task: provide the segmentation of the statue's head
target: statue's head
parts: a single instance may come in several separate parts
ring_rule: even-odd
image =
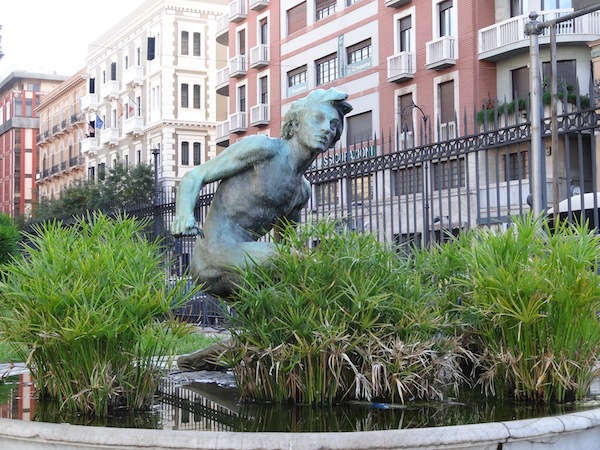
[[[332,145],[340,139],[343,128],[343,120],[345,115],[352,111],[352,107],[346,100],[349,95],[334,88],[331,88],[326,90],[322,89],[313,90],[307,97],[294,101],[285,116],[281,130],[281,139],[288,140],[293,137],[298,122],[303,119],[303,115],[308,111],[321,108],[324,106],[332,106],[337,112],[340,119]]]

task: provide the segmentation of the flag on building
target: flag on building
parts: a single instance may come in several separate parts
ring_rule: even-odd
[[[100,117],[96,116],[95,127],[97,129],[102,129],[104,124],[104,123]]]

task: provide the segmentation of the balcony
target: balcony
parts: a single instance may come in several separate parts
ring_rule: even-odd
[[[252,48],[250,51],[250,68],[263,68],[269,64],[269,48],[267,44],[261,44]]]
[[[384,3],[386,7],[390,7],[397,8],[404,6],[412,2],[410,1],[412,0],[386,0]]]
[[[229,14],[224,14],[217,19],[216,24],[216,40],[219,44],[227,46],[229,43],[228,36],[229,18]]]
[[[107,128],[101,130],[97,130],[97,133],[99,133],[100,139],[100,145],[114,146],[118,145],[120,136],[119,129],[115,127]]]
[[[269,1],[267,0],[249,0],[249,7],[250,9],[255,11],[259,11],[263,9],[269,5]]]
[[[239,55],[234,57],[229,60],[230,76],[232,78],[239,78],[245,76],[247,72],[247,58],[245,54]]]
[[[455,139],[456,137],[456,124],[453,120],[452,122],[441,123],[440,126],[440,133],[439,140],[444,140]]]
[[[120,89],[120,85],[119,81],[115,80],[111,80],[102,85],[101,95],[102,93],[102,99],[107,99],[107,100],[119,98]]]
[[[415,54],[412,52],[405,51],[391,56],[387,58],[387,82],[401,82],[413,79],[416,71]]]
[[[225,121],[217,124],[216,129],[216,144],[221,147],[227,147],[229,144],[229,121]]]
[[[97,154],[99,146],[99,138],[95,137],[89,137],[81,141],[81,151],[82,155],[86,155],[93,156]]]
[[[59,136],[64,134],[65,133],[65,129],[66,127],[61,126],[63,125],[54,125],[52,128],[52,136]],[[66,121],[65,124],[66,126]]]
[[[141,66],[132,66],[125,70],[123,77],[123,82],[124,86],[137,87],[143,85],[144,81],[144,68]]]
[[[246,19],[247,13],[246,6],[247,0],[235,0],[230,2],[230,6],[229,21],[236,23],[240,22]]]
[[[94,93],[89,93],[87,94],[81,98],[81,107],[82,111],[86,111],[87,112],[92,111],[96,111],[98,107],[98,95]]]
[[[243,133],[247,131],[247,112],[239,112],[234,114],[230,115],[229,121],[230,129],[230,133]]]
[[[230,68],[231,67],[227,66],[226,67],[218,71],[217,74],[216,90],[217,94],[225,96],[229,96],[229,88]]]
[[[260,104],[255,106],[251,107],[250,112],[250,125],[258,127],[265,126],[269,124],[269,108],[268,104]]]
[[[70,115],[69,120],[69,126],[73,126],[77,124],[85,122],[85,119],[83,113],[79,112]]]
[[[530,21],[528,15],[520,15],[482,29],[478,31],[478,54],[480,60],[498,60],[502,55],[514,52],[529,52],[530,38],[524,34],[525,24]],[[557,43],[586,43],[600,38],[600,10],[557,24],[556,28]],[[548,10],[541,13],[537,20],[542,22],[554,19],[574,11],[570,9]],[[550,29],[545,28],[540,35],[539,40],[540,44],[549,44]]]
[[[131,116],[124,120],[123,125],[123,134],[129,135],[138,136],[143,134],[143,117],[139,116]]]
[[[426,43],[426,68],[438,70],[450,67],[456,64],[456,38],[452,36],[443,36],[435,40]]]

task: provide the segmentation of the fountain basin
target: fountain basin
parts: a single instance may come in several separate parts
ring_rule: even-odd
[[[251,449],[273,450],[278,449],[308,450],[319,449],[345,450],[356,449],[375,449],[379,450],[396,449],[471,449],[478,450],[559,448],[563,450],[576,450],[597,449],[600,442],[600,408],[586,411],[544,418],[444,427],[356,432],[294,433],[200,432],[165,430],[122,429],[0,419],[0,448],[15,450],[87,450],[130,449],[142,450],[159,449],[204,449],[208,450]]]

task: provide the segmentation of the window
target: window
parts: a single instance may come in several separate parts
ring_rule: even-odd
[[[101,74],[102,78],[102,83],[105,84],[107,80],[106,79],[106,71],[104,70],[103,69]]]
[[[201,34],[197,32],[193,33],[193,56],[201,56]]]
[[[347,52],[347,64],[354,64],[363,61],[372,57],[372,49],[371,40],[370,38],[366,40],[352,46],[348,47]]]
[[[519,150],[511,152],[507,155],[503,155],[505,171],[506,171],[504,181],[513,181],[523,179],[528,179],[529,171],[529,163],[528,152]]]
[[[460,187],[465,187],[465,161],[463,157],[459,159],[455,159],[434,163],[432,165],[434,190],[448,189]]]
[[[181,87],[181,108],[185,108],[189,107],[189,102],[188,98],[189,90],[189,85],[187,84],[182,84]]]
[[[423,170],[422,166],[416,166],[407,168],[394,170],[392,172],[393,194],[395,196],[399,196],[423,192]]]
[[[321,59],[316,62],[316,84],[321,85],[325,84],[337,79],[338,70],[337,69],[337,54],[333,54]]]
[[[13,111],[14,117],[22,117],[22,99],[20,98],[15,98],[14,101]]]
[[[193,164],[197,166],[201,164],[201,144],[197,142],[196,141],[193,145]]]
[[[105,179],[106,175],[106,163],[102,163],[98,164],[98,180],[102,181],[103,180]]]
[[[571,8],[573,7],[572,2],[573,4],[572,0],[543,0],[542,3],[542,10],[562,9]]]
[[[373,198],[373,181],[371,176],[367,175],[367,176],[355,178],[351,181],[350,190],[351,188],[350,197],[352,202],[359,202],[364,200],[368,200]]]
[[[447,123],[454,122],[455,118],[455,111],[454,88],[454,81],[447,81],[449,82],[440,83],[438,87],[439,91],[440,107],[440,123]]]
[[[398,28],[399,36],[398,48],[400,52],[408,52],[413,51],[412,40],[411,36],[412,34],[412,16],[407,16],[402,18],[398,22],[399,30]]]
[[[130,56],[126,55],[124,57],[124,68],[127,69],[129,68],[129,57]]]
[[[186,31],[182,31],[181,34],[181,50],[180,50],[182,55],[188,55],[189,53],[189,33]]]
[[[453,0],[444,0],[438,4],[439,18],[439,36],[452,36],[452,16]]]
[[[337,1],[335,0],[316,0],[315,4],[316,16],[316,22],[335,13]]]
[[[563,60],[561,61],[557,61],[557,70],[558,92],[560,94],[574,90],[577,83],[576,62],[575,60]],[[542,71],[544,90],[549,90],[551,81],[551,62],[544,62],[542,65]]]
[[[264,18],[260,20],[259,25],[259,43],[263,45],[267,45],[268,43],[268,23],[266,18]]]
[[[117,80],[117,63],[115,62],[111,62],[111,81],[113,81]]]
[[[305,65],[301,67],[288,72],[287,76],[288,78],[288,87],[291,87],[306,83],[307,81],[307,66]]]
[[[141,97],[139,96],[137,97],[136,98],[136,102],[137,110],[136,114],[137,116],[141,116]]]
[[[528,4],[528,0],[511,0],[510,9],[511,18],[512,17],[514,17],[522,15],[528,14],[529,10]]]
[[[288,10],[287,11],[287,34],[289,35],[298,31],[306,27],[307,23],[306,17],[307,13],[307,7],[306,2],[303,2]]]
[[[95,93],[95,78],[90,78],[89,81],[88,88],[88,92],[91,93]]]
[[[136,50],[136,65],[139,66],[141,65],[141,47],[137,47]]]
[[[290,71],[287,74],[287,96],[289,97],[305,91],[307,90],[307,66],[305,65]]]
[[[201,107],[200,95],[201,93],[200,85],[194,85],[193,88],[193,108],[198,109],[202,108]]]
[[[511,71],[512,93],[514,99],[526,99],[529,95],[529,71],[528,67],[523,67]]]
[[[347,143],[351,145],[355,144],[366,143],[372,138],[372,112],[370,111],[363,113],[352,116],[347,117]]]
[[[181,164],[184,165],[189,165],[189,142],[185,141],[184,140],[181,144]]]
[[[259,80],[259,104],[265,105],[268,104],[268,77],[264,76],[266,77],[261,77]]]
[[[240,55],[245,55],[246,53],[246,34],[245,30],[240,30],[237,34],[237,42],[238,50],[237,54]]]
[[[244,85],[238,87],[238,112],[246,112],[246,86]]]
[[[413,111],[414,107],[412,94],[406,94],[398,97],[397,104],[398,124],[400,133],[413,133],[414,129]],[[403,140],[406,136],[402,135],[399,137]],[[406,137],[408,140],[408,135]]]
[[[339,204],[338,182],[334,181],[323,183],[313,185],[315,188],[315,197],[316,205],[335,205]]]

